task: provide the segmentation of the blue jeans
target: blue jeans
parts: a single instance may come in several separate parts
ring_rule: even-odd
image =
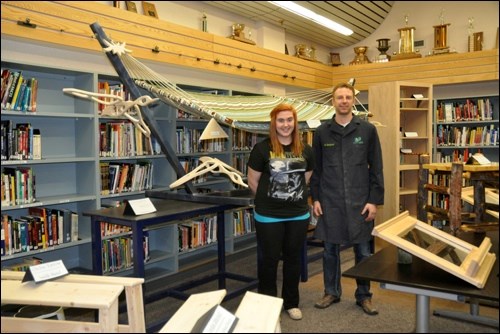
[[[325,294],[333,295],[340,298],[342,294],[341,279],[340,245],[324,242],[323,263]],[[372,293],[370,291],[370,281],[366,280],[356,279],[357,287],[355,294],[356,301],[361,302],[372,297]],[[371,255],[371,245],[369,241],[364,243],[354,244],[353,245],[355,256],[355,265]]]

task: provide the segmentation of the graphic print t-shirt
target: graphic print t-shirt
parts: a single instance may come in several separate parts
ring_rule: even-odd
[[[312,148],[308,145],[305,146],[303,153],[301,157],[295,157],[290,151],[290,147],[285,146],[285,157],[277,157],[273,155],[270,149],[270,141],[267,139],[255,145],[250,155],[248,166],[257,171],[262,172],[255,199],[255,210],[260,214],[272,217],[294,217],[306,213],[309,209],[307,201],[308,195],[308,189],[306,185],[305,172],[313,169]]]
[[[280,199],[293,202],[298,201],[304,198],[305,184],[305,179],[303,175],[306,170],[307,164],[304,158],[272,158],[269,163],[270,175],[269,185],[267,195],[273,198]]]

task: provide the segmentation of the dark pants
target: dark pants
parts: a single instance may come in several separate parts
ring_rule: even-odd
[[[309,220],[288,221],[273,223],[260,223],[256,220],[256,231],[258,247],[258,276],[259,280],[258,293],[277,297],[277,272],[279,260],[283,259],[283,274],[282,297],[284,301],[284,309],[296,308],[299,304],[299,284],[301,269],[301,252],[304,246]]]

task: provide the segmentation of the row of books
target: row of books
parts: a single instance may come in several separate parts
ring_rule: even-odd
[[[78,214],[68,209],[56,209],[41,207],[29,207],[27,215],[16,217],[6,214],[2,214],[2,234],[1,232],[2,255],[10,255],[23,252],[28,252],[51,247],[75,241],[78,241]]]
[[[36,201],[36,196],[35,175],[33,169],[29,167],[17,166],[19,167],[3,167],[1,175],[1,203],[2,207],[7,206],[12,206],[33,203]]]
[[[436,142],[437,146],[498,146],[498,126],[496,129],[494,123],[487,126],[482,126],[472,127],[464,126],[460,127],[440,124],[437,128],[437,135]]]
[[[127,236],[122,236],[114,238],[110,238],[102,240],[102,270],[104,274],[127,269],[133,267],[134,263],[133,248],[133,239],[131,235]],[[143,244],[144,254],[144,262],[148,262],[150,259],[149,232],[144,230]]]
[[[161,148],[158,142],[154,136],[146,137],[131,121],[121,121],[117,122],[100,122],[100,137],[99,141],[100,145],[99,151],[101,157],[123,157],[149,155],[157,155],[161,154]]]
[[[34,256],[29,258],[27,257],[23,258],[21,262],[15,263],[10,265],[2,266],[2,270],[15,271],[19,271],[26,272],[29,268],[30,266],[37,265],[43,263],[43,260],[40,258]]]
[[[252,133],[238,129],[233,129],[232,134],[232,140],[233,150],[238,151],[247,150],[251,150],[253,146],[257,143],[259,139],[259,135],[255,133]]]
[[[126,233],[130,233],[132,231],[131,227],[123,225],[108,223],[109,222],[101,221],[100,224],[101,237],[104,237],[118,235]]]
[[[98,81],[98,92],[101,94],[106,94],[120,97],[124,101],[130,100],[130,94],[125,88],[122,83],[112,83],[105,81]],[[115,108],[104,103],[98,103],[98,113],[101,115],[115,115],[115,110],[109,108]],[[105,97],[101,99],[105,102],[113,102],[113,97]]]
[[[242,209],[233,211],[233,232],[234,236],[240,236],[244,235],[248,233],[255,232],[255,222],[253,218],[253,209]]]
[[[38,160],[42,158],[42,152],[41,148],[42,146],[40,129],[36,129],[29,123],[22,123],[14,124],[12,120],[1,120],[1,128],[0,130],[1,138],[0,142],[1,146],[1,161],[12,160]]]
[[[200,139],[203,129],[194,129],[188,128],[184,126],[177,126],[176,129],[176,154],[185,154],[207,152],[222,152],[227,149],[225,143],[226,139],[225,138],[213,139],[200,141]]]
[[[195,221],[185,222],[178,225],[179,247],[180,252],[186,251],[216,242],[217,242],[217,215],[207,216]]]
[[[114,194],[127,192],[140,191],[152,189],[153,185],[153,164],[149,161],[145,160],[131,163],[100,162],[101,188],[101,194],[104,195]]]
[[[203,119],[199,116],[197,116],[191,113],[189,113],[183,110],[179,109],[177,109],[176,119],[183,119],[198,120]]]
[[[22,71],[19,71],[7,69],[1,69],[1,108],[7,110],[36,112],[36,105],[38,85],[38,80],[34,78],[30,78],[24,77]]]
[[[437,163],[442,163],[461,162],[465,163],[471,157],[476,153],[481,153],[481,149],[464,148],[466,149],[454,149],[451,153],[447,153],[440,151],[435,154],[432,160]]]
[[[447,103],[439,103],[436,107],[436,118],[437,122],[448,122],[471,121],[481,121],[492,120],[494,107],[489,98],[483,99],[482,98],[475,101],[471,99],[466,99],[465,102]]]

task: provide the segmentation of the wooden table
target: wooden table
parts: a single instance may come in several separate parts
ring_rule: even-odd
[[[1,280],[1,304],[10,304],[54,306],[80,308],[97,309],[99,313],[98,322],[93,322],[58,320],[1,317],[2,327],[2,332],[31,332],[35,333],[48,332],[93,332],[110,333],[119,331],[118,320],[118,298],[124,289],[123,285],[94,284],[86,283],[67,283],[55,281],[49,281],[40,283],[30,282],[24,282],[17,280]]]
[[[419,175],[418,214],[418,219],[427,223],[427,212],[431,213],[437,219],[449,220],[452,234],[457,234],[461,227],[463,218],[469,216],[474,217],[474,224],[478,226],[485,223],[485,215],[487,207],[485,189],[487,184],[494,184],[498,190],[499,176],[499,164],[481,165],[469,165],[457,162],[458,163],[423,163],[420,168]],[[462,212],[462,187],[463,179],[467,179],[471,181],[473,189],[473,210],[472,214],[467,214]],[[428,204],[428,191],[436,192],[440,194],[449,195],[449,210],[438,207],[434,204]],[[429,181],[429,175],[449,175],[450,179],[449,186],[435,185]],[[496,203],[496,209],[498,212],[498,203]],[[495,204],[491,206],[495,209]]]

